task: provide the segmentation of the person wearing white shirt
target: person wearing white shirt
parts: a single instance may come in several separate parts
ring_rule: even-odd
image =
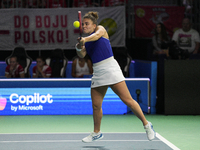
[[[179,48],[181,48],[182,50],[186,50],[190,53],[188,54],[196,54],[198,53],[200,40],[199,33],[195,30],[191,28],[192,24],[189,19],[190,18],[184,18],[182,24],[182,29],[178,29],[173,35],[172,40],[176,42]]]

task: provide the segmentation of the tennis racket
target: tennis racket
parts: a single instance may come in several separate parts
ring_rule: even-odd
[[[81,11],[78,11],[78,20],[80,24],[79,28],[80,38],[82,37],[82,22]]]

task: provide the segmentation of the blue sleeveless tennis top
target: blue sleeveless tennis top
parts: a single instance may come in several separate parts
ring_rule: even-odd
[[[85,44],[85,46],[87,53],[90,57],[93,63],[96,63],[108,58],[112,56],[113,56],[113,52],[111,47],[109,39],[107,39],[103,37],[99,38],[97,41],[87,42]]]

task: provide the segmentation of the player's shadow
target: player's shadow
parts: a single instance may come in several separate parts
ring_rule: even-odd
[[[108,149],[103,146],[84,146],[80,149],[83,150],[110,150]]]

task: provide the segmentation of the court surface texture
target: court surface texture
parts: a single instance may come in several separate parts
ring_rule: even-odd
[[[152,141],[148,141],[145,133],[104,133],[105,138],[101,140],[90,143],[82,143],[80,139],[86,136],[88,136],[88,133],[60,133],[54,134],[56,133],[52,134],[1,134],[0,142],[1,144],[1,150],[16,149],[20,150],[37,149],[43,149],[72,150],[131,150],[138,149],[136,150],[142,149],[140,150],[146,149],[144,150],[151,149],[164,149],[166,150],[179,149],[164,139],[158,133],[156,139]]]
[[[177,149],[185,150],[187,149],[196,150],[200,148],[199,140],[200,136],[199,126],[200,120],[200,116],[175,116],[153,115],[145,115],[147,119],[152,122],[157,133],[157,137],[152,141],[148,141],[146,134],[140,121],[135,115],[103,115],[101,130],[105,136],[102,140],[90,143],[84,143],[80,140],[89,134],[93,127],[92,115],[66,115],[58,116],[54,116],[0,116],[0,149],[3,150],[168,150]]]

